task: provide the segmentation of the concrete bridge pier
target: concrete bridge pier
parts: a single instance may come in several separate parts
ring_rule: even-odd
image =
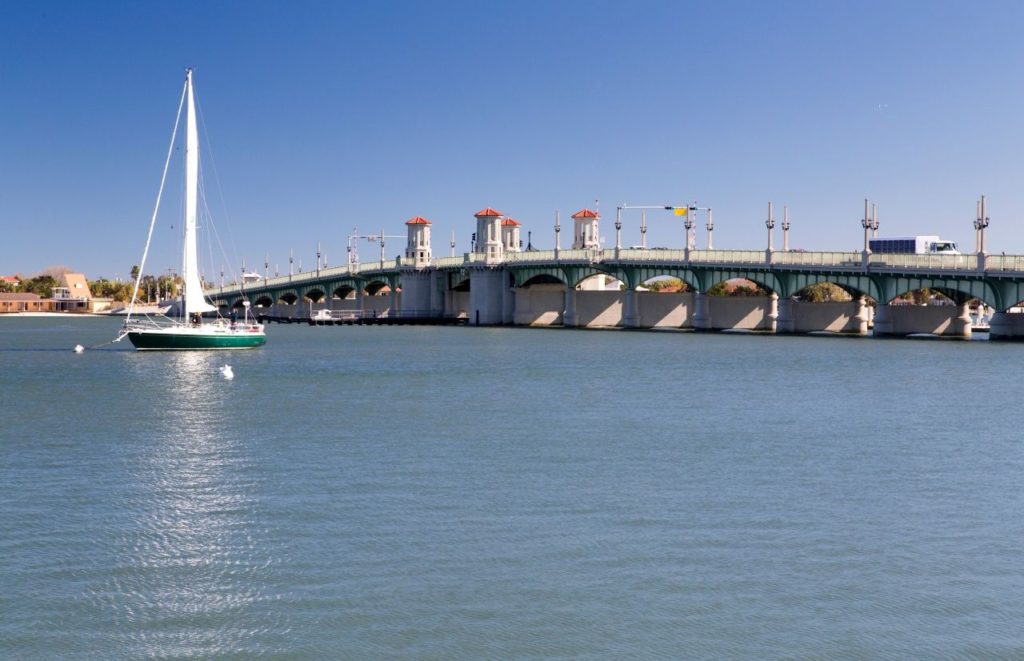
[[[638,328],[640,321],[637,311],[637,302],[636,291],[633,289],[626,289],[623,314],[623,325],[627,328]]]
[[[437,317],[442,316],[446,313],[444,295],[444,286],[442,274],[437,272],[432,272],[429,277],[429,307],[431,315]]]
[[[778,332],[778,323],[780,315],[779,308],[779,297],[776,292],[772,292],[769,298],[768,307],[765,324],[765,330],[772,333]]]
[[[873,325],[873,336],[877,337],[886,336],[890,336],[894,334],[894,324],[892,314],[891,306],[882,304],[876,306]]]
[[[402,273],[401,313],[428,314],[431,310],[431,274],[427,272],[409,270]]]
[[[1011,341],[1019,341],[1024,340],[1024,314],[1016,313],[1011,313],[1007,311],[999,311],[994,313],[990,321],[990,340]]]
[[[575,288],[571,286],[567,286],[565,293],[565,302],[563,316],[563,327],[574,327],[578,326],[578,317],[576,309],[576,292]]]
[[[796,332],[796,321],[794,311],[794,302],[792,298],[785,298],[777,301],[777,319],[775,325],[775,332],[781,334],[788,334]]]
[[[507,325],[513,324],[515,312],[515,293],[512,285],[506,282],[502,289],[502,324]],[[508,274],[502,274],[507,278]]]
[[[856,301],[857,305],[857,311],[855,317],[855,323],[856,327],[854,333],[858,335],[865,336],[869,335],[869,330],[870,310],[865,296],[859,296]]]
[[[896,306],[884,305],[876,309],[873,334],[877,337],[888,336],[907,336],[917,334],[929,334],[944,337],[970,339],[972,332],[972,324],[968,306],[963,304],[958,306],[937,305],[927,306],[903,305]]]
[[[693,329],[703,331],[712,329],[712,321],[709,308],[709,303],[707,294],[703,292],[696,292],[694,299],[694,304],[695,310],[693,320]]]
[[[489,268],[479,268],[471,271],[470,276],[470,296],[469,323],[476,325],[498,325],[503,323],[503,309],[504,290],[508,288],[507,275],[505,269]]]
[[[959,306],[959,315],[952,321],[948,335],[958,336],[968,340],[972,337],[973,327],[973,321],[970,313],[970,309],[968,303],[964,303]]]
[[[458,313],[458,309],[455,300],[455,291],[446,288],[443,294],[443,304],[444,314],[447,316],[456,316]]]
[[[1009,340],[1014,339],[1013,328],[1013,321],[1010,317],[1009,313],[1005,311],[998,311],[993,314],[990,320],[990,340]]]

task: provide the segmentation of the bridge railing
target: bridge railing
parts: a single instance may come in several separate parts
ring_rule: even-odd
[[[880,267],[933,270],[978,270],[978,259],[976,255],[920,254],[884,254],[874,253],[869,256],[869,263],[871,267]]]
[[[667,262],[680,262],[685,260],[686,251],[674,249],[656,248],[643,249],[633,248],[627,248],[619,250],[619,260],[637,263],[652,263],[659,264]],[[615,259],[615,249],[605,250],[606,255],[605,259]]]
[[[432,266],[436,268],[448,268],[460,266],[466,263],[466,255],[459,255],[461,256],[433,258],[432,262]]]
[[[522,263],[545,262],[555,261],[555,254],[553,250],[546,250],[542,251],[530,251],[514,253],[509,253],[505,255],[507,263]],[[567,251],[561,251],[560,257]]]
[[[388,266],[394,265],[393,261],[390,265],[389,262],[374,261],[372,262],[368,262],[360,263],[355,273],[361,273],[373,271],[379,271]]]
[[[772,253],[772,264],[777,265],[810,266],[825,266],[848,267],[862,265],[862,252],[815,252],[793,251],[780,251]]]
[[[690,262],[709,263],[740,264],[765,264],[766,260],[766,252],[761,250],[690,250]]]
[[[367,272],[374,272],[398,268],[401,264],[401,256],[390,260],[369,262],[353,265],[346,264],[339,266],[273,277],[255,282],[248,283],[245,288],[252,289],[281,287],[293,284],[300,284],[310,281],[326,278],[345,277]],[[236,294],[241,290],[237,284],[210,288],[205,290],[208,296],[217,296],[225,293]]]
[[[1024,271],[1024,255],[985,255],[985,271],[1011,271],[1020,272]]]

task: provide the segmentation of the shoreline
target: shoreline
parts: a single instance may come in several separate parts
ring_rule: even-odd
[[[43,317],[66,318],[89,318],[123,316],[118,314],[104,313],[63,312],[13,312],[11,313],[4,313],[0,314],[0,319],[5,318],[38,318]]]

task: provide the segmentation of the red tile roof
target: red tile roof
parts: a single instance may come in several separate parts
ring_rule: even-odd
[[[417,216],[406,222],[406,225],[429,225],[432,223],[427,219]]]
[[[583,209],[572,215],[572,219],[591,218],[600,218],[600,216],[597,212],[587,209]]]
[[[515,226],[517,227],[522,225],[516,220],[509,218],[507,218],[502,221],[501,225],[504,227],[509,226]]]
[[[499,217],[503,215],[500,211],[495,210],[492,208],[488,207],[476,213],[474,217]]]

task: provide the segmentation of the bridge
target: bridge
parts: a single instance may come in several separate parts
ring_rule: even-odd
[[[974,324],[969,306],[972,301],[992,308],[990,335],[993,339],[1024,339],[1024,314],[1013,311],[1024,298],[1024,256],[977,254],[873,254],[869,250],[846,252],[813,252],[772,249],[770,237],[768,250],[656,249],[622,247],[617,223],[616,248],[601,248],[598,243],[598,213],[584,209],[572,217],[576,224],[572,249],[561,250],[557,242],[554,250],[520,250],[519,224],[490,208],[477,213],[476,251],[453,257],[432,257],[429,221],[418,217],[407,222],[408,238],[405,254],[393,259],[321,269],[207,290],[208,297],[226,311],[249,302],[259,316],[307,318],[321,310],[401,317],[464,318],[469,324],[583,327],[667,328],[703,330],[745,330],[784,333],[832,332],[858,335],[893,336],[924,334],[970,338]],[[812,303],[800,299],[801,292],[818,283],[831,283],[851,294],[848,302]],[[717,284],[737,279],[754,281],[768,295],[740,297],[711,296],[707,293]],[[944,294],[943,305],[903,305],[900,296],[923,288]],[[660,277],[676,278],[688,286],[689,291],[669,294],[650,291],[642,285]]]

